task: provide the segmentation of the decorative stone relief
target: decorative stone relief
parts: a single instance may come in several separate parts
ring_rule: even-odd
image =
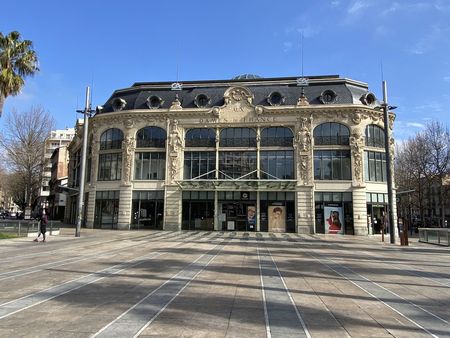
[[[178,174],[179,170],[179,153],[183,151],[184,147],[183,139],[182,134],[178,126],[178,121],[174,119],[169,121],[169,174],[170,182],[173,182],[176,178]]]
[[[361,123],[362,119],[361,114],[359,112],[355,112],[357,113],[354,113],[351,119],[354,124],[356,125]]]
[[[124,172],[123,179],[125,184],[129,184],[131,182],[131,178],[132,164],[134,154],[135,146],[135,138],[130,135],[127,135],[123,141],[124,161]]]
[[[171,104],[170,109],[171,110],[180,110],[182,109],[181,102],[179,99],[178,94],[176,94],[175,99]]]
[[[243,87],[232,87],[230,88],[225,91],[224,96],[225,105],[227,105],[235,103],[245,103],[251,105],[253,101],[253,96],[249,90],[247,88]]]
[[[299,123],[298,129],[296,137],[296,141],[298,145],[298,150],[301,152],[307,152],[310,150],[311,146],[311,126],[312,118],[311,116],[309,117],[302,117],[298,119]]]
[[[362,173],[363,173],[362,169],[363,165],[362,161],[364,142],[364,137],[361,132],[357,130],[349,137],[351,149],[353,161],[354,178],[358,185],[362,185],[363,181]]]
[[[301,184],[306,185],[310,184],[310,176],[311,178],[310,171],[310,167],[311,169],[310,162],[310,155],[306,155],[304,154],[298,156],[297,169],[298,174],[299,172],[299,178],[298,183]]]
[[[129,118],[125,120],[124,123],[125,128],[130,129],[133,127],[134,123],[132,119],[130,118]]]

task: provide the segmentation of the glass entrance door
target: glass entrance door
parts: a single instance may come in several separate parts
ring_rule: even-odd
[[[247,202],[249,203],[239,202],[229,202],[222,204],[222,212],[225,216],[225,220],[222,225],[222,229],[225,231],[256,231],[256,210],[255,203]]]

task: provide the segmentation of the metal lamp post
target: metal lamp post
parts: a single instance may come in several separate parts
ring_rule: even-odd
[[[394,227],[393,204],[393,193],[392,170],[392,163],[390,153],[390,141],[389,118],[388,114],[390,110],[396,109],[396,107],[388,105],[387,100],[387,85],[386,81],[382,81],[383,99],[382,107],[384,115],[383,115],[385,147],[386,159],[387,182],[388,198],[388,215],[390,231],[390,243],[395,245],[395,231]]]
[[[82,151],[81,155],[80,178],[80,184],[78,199],[76,228],[75,237],[80,237],[81,226],[83,219],[85,205],[84,204],[85,173],[87,153],[88,126],[88,119],[90,115],[91,111],[90,102],[90,89],[89,85],[86,89],[86,100],[85,109],[81,111],[76,111],[84,114],[83,137]]]

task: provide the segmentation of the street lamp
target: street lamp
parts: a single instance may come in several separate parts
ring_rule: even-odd
[[[78,199],[76,228],[75,237],[80,237],[81,226],[83,219],[85,205],[84,204],[85,173],[87,153],[88,126],[88,119],[91,113],[90,104],[90,89],[89,85],[86,89],[86,102],[85,109],[77,112],[84,114],[83,137],[82,151],[81,155],[80,176],[80,185]]]
[[[382,83],[383,97],[383,103],[380,105],[383,110],[384,135],[385,143],[386,163],[387,179],[388,201],[388,212],[390,240],[390,244],[395,244],[395,231],[394,227],[393,204],[393,193],[392,170],[392,163],[390,153],[390,139],[389,118],[388,114],[389,110],[393,110],[397,108],[396,106],[389,106],[387,102],[387,83],[383,79]]]

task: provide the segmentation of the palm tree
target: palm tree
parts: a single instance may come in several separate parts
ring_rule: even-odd
[[[38,65],[38,61],[36,53],[33,49],[32,42],[29,40],[21,40],[20,32],[14,31],[5,36],[0,31],[0,117],[2,112],[4,102],[7,97],[19,94],[24,84],[24,78],[27,76],[32,76],[35,72],[39,71]]]

